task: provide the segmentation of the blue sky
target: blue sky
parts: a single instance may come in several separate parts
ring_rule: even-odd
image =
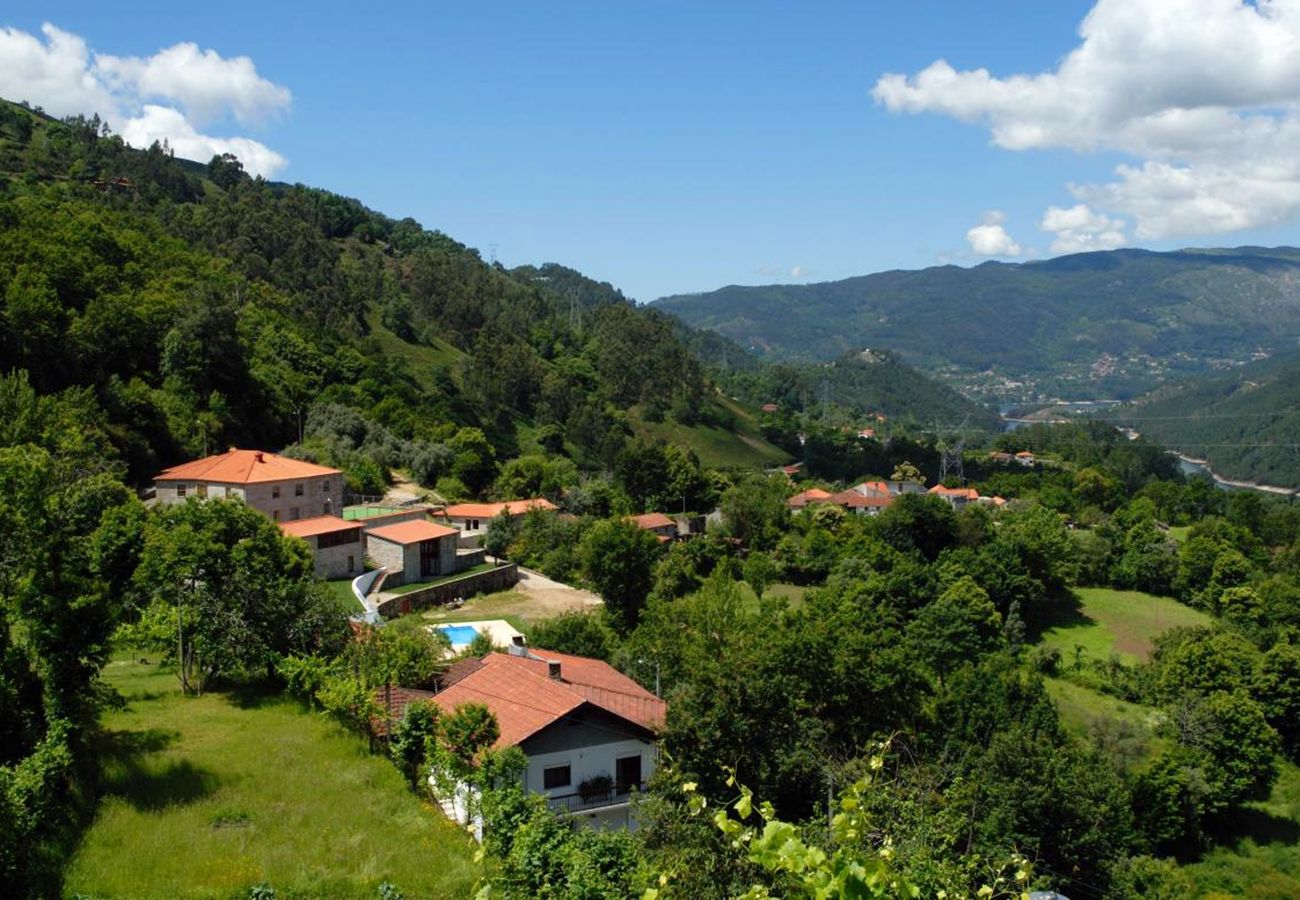
[[[292,93],[291,103],[264,94],[265,115],[206,112],[199,124],[204,135],[249,137],[288,160],[275,177],[338,191],[395,217],[411,216],[511,265],[556,261],[615,284],[639,300],[739,283],[828,280],[885,269],[1051,255],[1054,248],[1296,243],[1294,205],[1238,218],[1203,186],[1189,187],[1185,215],[1169,220],[1165,171],[1117,179],[1116,165],[1154,162],[1218,173],[1197,143],[1154,148],[1153,126],[1136,139],[1132,125],[1152,110],[1113,112],[1135,78],[1159,85],[1162,75],[1125,70],[1126,62],[1080,63],[1105,93],[1096,103],[1106,116],[1054,124],[1053,105],[1092,109],[1053,81],[1024,103],[1036,119],[970,72],[985,67],[996,77],[1053,72],[1081,43],[1079,25],[1094,4],[1066,0],[992,3],[623,3],[317,4],[31,3],[10,1],[0,13],[0,26],[41,40],[44,22],[82,39],[91,55],[144,59],[183,41],[230,59],[249,56],[260,80]],[[958,79],[933,86],[912,82],[878,102],[872,90],[887,72],[915,76],[942,58]],[[1098,45],[1122,28],[1102,10],[1094,18]],[[1187,38],[1170,26],[1168,58],[1185,56]],[[1203,86],[1179,84],[1179,110]],[[983,221],[995,229],[984,243],[967,233]],[[168,88],[136,89],[130,105]],[[1261,101],[1247,96],[1229,109],[1250,111]],[[1194,5],[1235,6],[1234,0],[1187,0]],[[1227,184],[1224,196],[1243,196],[1240,184]],[[1040,227],[1055,206],[1054,231]],[[1167,117],[1168,99],[1152,107]]]

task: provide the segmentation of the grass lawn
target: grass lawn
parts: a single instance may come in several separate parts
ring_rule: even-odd
[[[780,583],[769,585],[764,594],[765,598],[779,598],[785,600],[788,606],[793,609],[801,607],[804,602],[804,597],[811,588],[797,585]],[[744,599],[746,608],[757,610],[758,606],[758,600],[751,586],[746,582],[740,581],[735,584]]]
[[[247,692],[211,693],[199,698],[183,698],[172,673],[119,657],[105,671],[106,680],[129,700],[127,709],[105,713],[105,791],[95,818],[67,870],[65,894],[97,898],[245,898],[251,886],[267,882],[282,898],[376,898],[379,884],[390,881],[408,897],[468,897],[478,873],[471,840],[430,805],[415,797],[391,762],[369,752],[367,742],[288,698]]]
[[[1268,800],[1250,804],[1229,817],[1223,830],[1226,837],[1219,837],[1221,843],[1200,861],[1184,868],[1205,895],[1247,897],[1274,900],[1289,900],[1300,897],[1300,768],[1284,762]]]
[[[1180,544],[1184,542],[1187,538],[1192,526],[1173,526],[1168,529],[1168,534],[1169,538]]]
[[[490,570],[498,566],[491,563],[483,563],[468,569],[452,574],[423,581],[406,584],[391,588],[381,587],[381,594],[391,594],[400,595],[478,573]]]
[[[542,609],[533,597],[521,591],[510,590],[489,594],[477,595],[467,599],[464,605],[458,609],[437,607],[414,614],[429,622],[438,623],[450,623],[488,619],[504,619],[518,630],[527,632],[529,622],[553,617],[555,612]]]
[[[365,610],[356,598],[351,589],[352,578],[325,581],[325,585],[334,596],[338,603],[340,609],[344,610],[348,615],[359,614]]]
[[[707,467],[730,468],[770,467],[790,462],[790,455],[764,439],[752,414],[728,398],[718,395],[710,402],[734,418],[734,430],[699,425],[685,426],[669,418],[662,422],[647,422],[642,419],[638,409],[630,410],[629,420],[636,435],[653,441],[662,440],[670,443],[689,446],[697,453],[702,464]]]
[[[1121,761],[1126,769],[1133,769],[1148,761],[1167,745],[1167,740],[1154,734],[1164,718],[1160,710],[1112,697],[1060,678],[1046,678],[1045,684],[1065,728],[1086,741],[1096,740],[1106,746],[1113,757]]]
[[[1104,588],[1078,588],[1074,592],[1078,605],[1063,610],[1054,623],[1040,634],[1040,640],[1045,646],[1058,648],[1065,659],[1071,660],[1076,646],[1082,646],[1090,658],[1105,660],[1114,652],[1129,663],[1144,660],[1150,654],[1153,638],[1174,627],[1208,624],[1211,618],[1174,600],[1134,591],[1121,591]]]

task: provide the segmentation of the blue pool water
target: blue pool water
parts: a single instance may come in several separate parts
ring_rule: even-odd
[[[477,635],[477,631],[474,627],[465,625],[440,625],[438,627],[448,638],[454,647],[470,644]]]

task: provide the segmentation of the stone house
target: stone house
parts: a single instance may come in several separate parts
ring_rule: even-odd
[[[367,529],[365,533],[365,555],[377,566],[387,570],[385,585],[395,586],[428,580],[458,571],[458,545],[459,531],[455,528],[437,524],[424,518]]]
[[[232,448],[226,452],[169,468],[154,477],[155,495],[159,504],[181,503],[192,497],[238,498],[278,522],[332,515],[341,509],[344,490],[343,475],[340,470],[285,457],[270,452]]]
[[[324,515],[311,518],[280,522],[280,528],[286,534],[304,540],[312,550],[316,576],[325,579],[336,579],[360,575],[363,568],[363,552],[362,529],[357,522],[349,521],[330,515]]]

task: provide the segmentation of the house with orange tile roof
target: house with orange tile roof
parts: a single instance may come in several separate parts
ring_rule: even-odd
[[[787,499],[787,505],[794,510],[803,509],[812,504],[829,502],[832,496],[831,492],[818,488],[812,488],[795,494]]]
[[[500,731],[493,748],[519,747],[529,761],[523,779],[526,790],[546,797],[553,809],[594,827],[637,827],[631,813],[631,795],[644,789],[657,764],[656,740],[665,723],[667,703],[603,661],[525,646],[521,639],[506,652],[492,652],[478,660],[461,660],[447,673],[436,693],[378,689],[374,698],[385,712],[377,730],[401,719],[407,704],[420,699],[432,700],[447,716],[466,704],[483,704],[494,714]],[[453,798],[443,798],[444,809],[458,818],[463,812]]]
[[[511,517],[524,515],[531,510],[538,509],[548,511],[554,511],[558,508],[546,498],[532,498],[490,503],[467,503],[453,504],[446,507],[442,514],[442,518],[446,523],[459,529],[461,533],[460,546],[477,546],[492,519],[504,511]]]
[[[1015,453],[1015,461],[1020,464],[1026,466],[1033,466],[1037,460],[1035,456],[1031,451],[1025,450]]]
[[[364,552],[363,548],[362,527],[356,521],[348,521],[333,515],[324,515],[315,517],[279,522],[280,529],[287,535],[303,540],[312,550],[316,576],[325,579],[336,579],[358,575],[362,573]]]
[[[928,492],[931,496],[935,496],[949,503],[954,509],[959,510],[963,508],[968,504],[979,500],[978,491],[973,488],[949,488],[939,483],[930,488]]]
[[[459,570],[458,541],[460,534],[456,528],[432,522],[425,517],[408,521],[366,528],[364,537],[366,554],[377,566],[386,570],[384,583],[386,587],[394,587],[453,574]]]
[[[192,497],[238,498],[278,522],[332,515],[341,510],[344,492],[343,473],[339,470],[263,451],[232,448],[226,452],[168,468],[154,477],[155,495],[159,504],[181,503]]]
[[[659,513],[647,513],[631,517],[632,521],[640,528],[655,534],[659,541],[663,543],[673,540],[678,534],[677,523],[665,514]]]

